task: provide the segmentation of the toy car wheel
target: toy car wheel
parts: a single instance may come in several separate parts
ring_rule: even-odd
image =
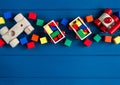
[[[14,19],[16,22],[22,21],[21,20],[25,17],[20,13],[16,15]]]
[[[66,35],[65,31],[62,30],[63,35],[66,36]]]
[[[117,16],[113,15],[112,17],[116,23],[117,21],[118,23],[119,19]]]
[[[34,29],[31,25],[26,28],[24,29],[26,30],[24,30],[27,35],[29,35]]]
[[[107,28],[105,26],[101,26],[103,27],[100,27],[100,30],[103,32],[107,32]]]
[[[97,20],[94,20],[94,23],[98,26],[99,26],[101,25],[101,21],[99,19],[95,19]]]
[[[14,48],[15,47],[19,44],[19,40],[16,38],[11,41],[10,42],[10,46]]]
[[[79,35],[76,35],[76,39],[79,40],[81,39],[77,36]]]
[[[72,27],[70,25],[69,28],[68,26],[69,30],[72,30]]]
[[[112,10],[110,8],[106,8],[104,12],[110,15],[112,14]]]
[[[46,33],[47,35],[47,33],[44,29],[44,33]]]
[[[0,34],[3,35],[7,33],[8,32],[8,28],[6,26],[0,29]]]
[[[51,38],[50,40],[54,45],[54,42]]]

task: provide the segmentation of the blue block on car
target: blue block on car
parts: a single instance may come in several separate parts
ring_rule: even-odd
[[[52,31],[56,31],[57,29],[58,28],[54,26],[50,26],[50,29],[51,27]]]

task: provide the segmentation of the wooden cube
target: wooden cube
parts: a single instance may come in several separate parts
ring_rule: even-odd
[[[31,40],[37,42],[38,42],[39,36],[37,34],[33,34]]]
[[[120,44],[120,36],[116,36],[113,40],[115,44]]]
[[[88,15],[90,16],[86,16],[86,22],[93,22],[93,20],[94,20],[92,15]]]
[[[46,44],[48,42],[46,37],[44,37],[40,38],[41,45],[42,44]]]
[[[111,43],[112,41],[112,36],[105,36],[104,38],[104,42],[106,42]]]

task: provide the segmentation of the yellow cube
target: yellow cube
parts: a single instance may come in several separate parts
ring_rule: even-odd
[[[46,37],[44,37],[40,38],[41,45],[42,44],[46,44],[48,42]]]
[[[53,33],[52,29],[47,25],[45,25],[44,28],[46,32],[50,35],[52,33]]]
[[[79,27],[83,24],[78,20],[76,20],[76,23],[78,26]]]
[[[0,24],[5,24],[5,21],[3,17],[0,17]]]
[[[118,36],[113,39],[113,40],[115,44],[120,44],[120,36]]]

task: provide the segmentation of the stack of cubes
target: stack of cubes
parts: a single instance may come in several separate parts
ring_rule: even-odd
[[[80,17],[77,17],[77,18],[73,20],[73,21],[69,23],[70,28],[72,29],[81,40],[84,40],[86,38],[92,33],[88,27]]]
[[[60,41],[64,38],[65,38],[65,36],[60,29],[54,20],[50,21],[48,24],[47,23],[44,27],[45,32],[49,35],[54,44],[58,43]]]

